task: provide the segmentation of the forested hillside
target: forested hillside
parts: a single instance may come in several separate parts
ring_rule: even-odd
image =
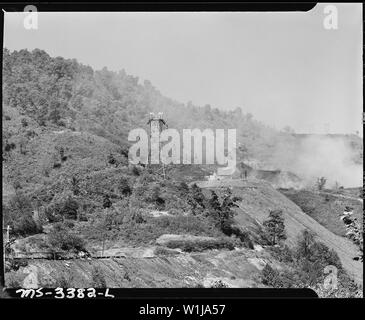
[[[302,151],[296,149],[303,139],[293,135],[293,130],[288,127],[280,132],[254,119],[252,114],[244,112],[244,106],[225,112],[209,106],[195,106],[190,102],[184,104],[165,97],[146,79],[143,83],[136,77],[128,74],[123,70],[115,72],[104,69],[97,71],[74,60],[65,59],[61,57],[52,58],[44,51],[36,49],[31,52],[24,50],[11,52],[4,48],[3,55],[3,126],[3,157],[7,158],[11,150],[24,151],[29,140],[43,131],[68,129],[79,132],[87,132],[106,139],[125,149],[127,144],[127,136],[130,129],[138,127],[146,127],[149,112],[163,112],[169,127],[178,129],[187,128],[236,128],[239,147],[238,154],[239,158],[282,169],[281,164],[286,166],[294,160],[289,155],[296,155]],[[350,148],[358,148],[362,160],[362,143],[359,137],[353,135],[348,137]],[[284,152],[288,157],[281,157]]]
[[[317,175],[321,174],[321,168],[317,166],[318,160],[314,161],[311,156],[317,153],[322,165],[332,174],[344,171],[337,163],[333,170],[329,160],[335,148],[340,147],[335,158],[339,159],[345,155],[354,156],[339,144],[334,145],[331,152],[323,150],[328,141],[322,141],[315,151],[312,144],[299,142],[308,140],[294,134],[289,129],[284,132],[280,132],[262,124],[240,108],[226,112],[212,108],[208,105],[201,107],[195,106],[191,103],[183,104],[163,96],[148,80],[141,83],[138,78],[127,74],[124,70],[115,72],[104,69],[97,71],[76,61],[59,57],[52,58],[44,51],[36,49],[31,52],[27,50],[13,51],[3,49],[3,112],[2,116],[3,132],[3,189],[5,196],[13,194],[16,189],[29,193],[43,204],[44,200],[48,205],[55,196],[70,192],[70,180],[74,184],[83,183],[85,177],[109,170],[126,170],[128,149],[127,135],[131,129],[139,127],[147,128],[147,120],[150,112],[162,112],[170,128],[236,128],[239,146],[237,154],[238,158],[246,162],[262,164],[275,169],[291,169],[300,176],[304,176],[307,168],[313,167]],[[351,148],[357,150],[357,162],[362,163],[361,139],[353,135],[348,139],[351,143]],[[192,174],[200,180],[205,173],[198,166],[193,174],[192,169],[179,171],[186,177]],[[352,178],[362,166],[358,165],[354,171],[352,166],[347,166],[346,174]],[[44,189],[53,190],[47,198]],[[301,164],[297,171],[291,166]]]
[[[128,137],[129,130],[140,127],[146,128],[150,112],[163,112],[169,127],[178,129],[189,128],[236,128],[239,147],[237,151],[238,160],[254,165],[283,169],[295,163],[303,150],[309,155],[316,154],[325,159],[324,167],[332,168],[328,162],[339,144],[335,144],[330,154],[314,152],[307,140],[296,136],[290,129],[278,131],[254,119],[252,115],[239,108],[226,112],[206,106],[196,106],[191,103],[184,104],[163,96],[148,80],[141,83],[138,78],[127,74],[124,70],[115,72],[104,69],[97,71],[74,60],[68,60],[60,57],[52,58],[44,51],[36,49],[31,52],[24,50],[11,52],[3,49],[3,148],[2,152],[3,174],[3,212],[4,224],[10,227],[10,241],[7,248],[9,256],[41,254],[42,258],[71,256],[75,260],[81,253],[94,257],[117,250],[134,250],[138,246],[144,252],[153,250],[155,256],[175,255],[181,252],[240,249],[256,256],[254,245],[259,244],[272,248],[278,243],[267,239],[267,232],[247,229],[249,220],[258,228],[257,219],[249,216],[249,210],[258,211],[263,219],[272,215],[284,227],[290,217],[290,210],[282,216],[282,196],[268,185],[276,200],[268,198],[256,199],[247,190],[260,190],[249,182],[246,189],[236,196],[234,188],[223,188],[218,192],[207,188],[203,193],[201,188],[190,182],[203,179],[213,169],[207,166],[167,166],[166,177],[156,173],[156,168],[128,165]],[[323,282],[322,264],[334,264],[344,273],[344,286],[348,289],[349,279],[341,264],[337,254],[324,245],[316,242],[313,235],[311,239],[314,248],[302,264],[301,244],[291,249],[285,247],[283,252],[276,253],[279,257],[291,255],[290,278],[275,273],[267,262],[262,283],[273,287],[298,286]],[[183,237],[166,247],[159,245],[158,240],[169,234]],[[358,137],[352,135],[351,140],[356,150],[355,156],[362,164],[362,147]],[[13,276],[20,267],[17,261],[8,258],[5,270]],[[299,169],[308,168],[307,163],[312,163],[317,175],[321,174],[318,163],[308,156]],[[338,152],[347,155],[351,163],[354,154],[346,146]],[[288,235],[293,244],[294,228],[289,228]],[[238,270],[239,277],[246,277],[246,271]],[[319,252],[322,258],[321,267],[317,266]],[[354,172],[351,164],[348,171],[351,177]],[[318,150],[328,142],[321,140]],[[237,206],[243,213],[237,218]],[[282,239],[287,239],[283,229]]]
[[[243,113],[239,108],[231,112],[222,112],[209,106],[197,107],[189,103],[185,105],[165,97],[146,80],[142,85],[136,76],[127,75],[125,71],[114,72],[106,70],[96,71],[73,60],[64,59],[60,57],[52,58],[46,52],[36,49],[31,52],[24,50],[11,52],[4,48],[3,56],[3,189],[5,196],[3,204],[5,222],[11,225],[13,234],[25,235],[39,232],[40,228],[31,217],[35,209],[44,221],[56,222],[66,218],[91,221],[104,209],[114,216],[126,210],[133,216],[142,206],[162,210],[176,208],[182,212],[193,210],[196,205],[187,200],[190,191],[176,181],[161,182],[149,172],[139,173],[140,169],[128,167],[128,145],[127,136],[130,129],[138,127],[147,128],[148,112],[162,112],[170,127],[179,129],[186,128],[242,128],[238,136],[246,141],[242,153],[255,152],[254,144],[268,136],[275,138],[274,131],[252,119],[252,115]],[[192,174],[201,177],[205,173],[197,168]]]
[[[66,128],[75,131],[86,132],[102,137],[119,146],[125,146],[127,134],[131,128],[145,127],[149,112],[163,112],[170,128],[237,128],[239,139],[245,145],[244,152],[251,155],[257,154],[258,149],[273,147],[277,139],[278,132],[254,120],[252,114],[245,114],[240,107],[233,111],[225,112],[212,108],[208,105],[201,107],[195,106],[191,103],[184,104],[165,97],[147,80],[141,84],[138,78],[127,74],[124,70],[117,72],[110,71],[105,68],[95,72],[91,67],[83,65],[74,60],[68,60],[60,57],[52,58],[44,51],[36,49],[31,52],[24,50],[11,52],[4,48],[3,59],[3,120],[3,140],[4,156],[8,157],[13,149],[20,151],[26,148],[28,141],[46,130],[62,130]]]

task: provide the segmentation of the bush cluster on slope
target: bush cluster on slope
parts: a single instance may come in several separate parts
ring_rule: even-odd
[[[315,235],[308,230],[304,230],[302,234],[299,236],[296,248],[290,249],[286,246],[276,247],[271,247],[270,252],[274,257],[285,264],[285,270],[280,271],[275,269],[268,263],[262,271],[262,283],[268,286],[278,288],[289,288],[293,287],[312,288],[324,295],[331,296],[357,296],[359,288],[347,274],[343,268],[339,258],[335,251],[330,249],[322,243],[316,240]],[[337,269],[337,289],[329,290],[324,290],[323,285],[326,277],[325,268],[331,265]]]
[[[7,204],[3,204],[2,210],[3,212],[3,222],[5,226],[10,226],[12,234],[17,235],[23,236],[30,235],[42,232],[42,226],[34,220],[33,215],[33,210],[31,200],[25,195],[21,192],[17,191],[14,196],[12,196]]]
[[[85,243],[83,239],[74,233],[70,232],[68,228],[64,224],[58,223],[53,226],[53,230],[49,233],[48,238],[48,244],[51,250],[56,252],[61,250],[62,251],[73,251],[77,252],[85,250]]]

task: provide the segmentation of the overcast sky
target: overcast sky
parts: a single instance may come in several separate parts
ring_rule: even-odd
[[[244,112],[251,112],[255,118],[279,129],[288,124],[298,132],[354,133],[357,129],[362,134],[362,4],[336,4],[338,11],[338,30],[326,30],[323,26],[325,4],[320,4],[308,13],[295,12],[285,13],[145,13],[39,13],[37,30],[26,30],[23,25],[24,13],[5,13],[4,46],[11,50],[40,48],[55,56],[73,58],[96,69],[104,67],[117,71],[123,69],[128,73],[148,80],[165,95],[184,103],[191,101],[199,106],[207,104],[224,110],[241,107]]]

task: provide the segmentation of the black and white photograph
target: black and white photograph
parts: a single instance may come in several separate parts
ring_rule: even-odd
[[[103,291],[106,298],[113,292],[105,289],[178,288],[310,289],[320,298],[363,298],[363,5],[359,3],[318,3],[308,11],[156,11],[44,12],[31,3],[20,12],[3,10],[2,100],[2,232],[4,287],[28,294],[38,292],[27,289],[57,290],[52,295],[67,295],[72,287],[79,296]]]

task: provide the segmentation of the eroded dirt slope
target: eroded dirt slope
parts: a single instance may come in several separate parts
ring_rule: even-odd
[[[318,239],[330,248],[335,250],[340,258],[344,267],[351,276],[358,282],[362,282],[363,272],[362,263],[354,260],[353,257],[357,256],[357,250],[354,244],[349,240],[333,233],[301,210],[297,205],[266,182],[261,181],[227,180],[220,181],[207,181],[198,183],[199,186],[207,190],[216,190],[218,193],[226,188],[231,188],[233,194],[242,198],[235,218],[237,223],[245,227],[249,226],[254,228],[256,224],[260,224],[267,219],[270,211],[277,209],[281,209],[284,214],[287,237],[286,243],[290,246],[294,246],[297,241],[298,237],[304,229],[309,229],[317,235]]]
[[[247,249],[238,249],[233,251],[219,250],[207,251],[203,253],[183,253],[172,256],[135,257],[129,256],[122,258],[95,259],[51,260],[40,259],[34,260],[28,260],[28,265],[17,270],[6,273],[6,285],[12,287],[21,286],[26,288],[35,287],[52,287],[66,285],[70,287],[96,287],[99,279],[95,279],[95,270],[99,270],[105,282],[107,287],[134,287],[138,288],[145,287],[195,287],[200,286],[209,287],[219,279],[232,287],[261,287],[260,272],[267,262],[280,269],[280,265],[266,253]]]

